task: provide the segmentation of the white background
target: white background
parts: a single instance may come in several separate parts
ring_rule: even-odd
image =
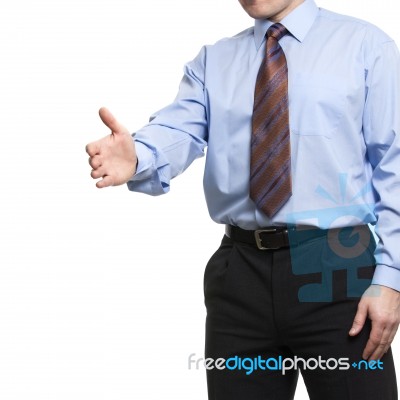
[[[86,1],[82,0],[34,1],[3,1],[0,10],[0,180],[1,184],[0,233],[0,394],[1,400],[22,399],[113,399],[206,399],[205,371],[188,371],[187,358],[190,353],[203,354],[205,308],[203,304],[202,280],[205,263],[219,243],[223,229],[209,219],[202,191],[202,172],[204,160],[196,161],[188,171],[172,183],[172,190],[168,195],[155,198],[129,192],[125,187],[97,190],[89,175],[90,170],[84,148],[87,143],[109,133],[97,116],[98,108],[106,104],[132,132],[145,124],[150,114],[174,99],[181,76],[183,64],[193,58],[202,46],[245,29],[254,23],[235,0],[165,0],[139,1],[110,0]],[[397,6],[395,0],[319,0],[319,6],[372,21],[400,42]],[[307,399],[305,389],[301,381],[295,399]]]

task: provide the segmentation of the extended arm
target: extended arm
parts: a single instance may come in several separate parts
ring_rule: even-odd
[[[208,131],[204,83],[205,69],[205,47],[197,57],[185,66],[184,73],[177,96],[173,103],[154,114],[147,125],[133,135],[133,140],[127,129],[116,120],[108,110],[103,107],[100,111],[101,120],[112,130],[110,135],[87,145],[86,150],[90,156],[89,162],[93,169],[90,175],[95,179],[101,178],[96,185],[100,188],[127,183],[130,190],[142,192],[153,195],[163,194],[169,190],[170,180],[185,170],[193,160],[204,155],[204,149],[207,143]]]

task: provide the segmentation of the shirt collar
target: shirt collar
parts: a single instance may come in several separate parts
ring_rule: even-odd
[[[305,0],[305,1],[293,10],[293,11],[280,21],[298,41],[302,42],[313,24],[319,10],[314,1],[315,0]],[[273,23],[272,21],[265,19],[255,19],[254,33],[255,43],[257,50],[259,49],[265,37],[265,35],[268,29]]]

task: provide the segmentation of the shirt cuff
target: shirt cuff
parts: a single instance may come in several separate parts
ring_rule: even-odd
[[[138,161],[137,168],[135,173],[129,181],[143,180],[151,176],[154,163],[154,155],[151,149],[150,149],[144,144],[133,139],[135,146],[136,153]]]
[[[396,268],[381,264],[377,264],[371,284],[386,286],[395,290],[400,291],[400,270]]]

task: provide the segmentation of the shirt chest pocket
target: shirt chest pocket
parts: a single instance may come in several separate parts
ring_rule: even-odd
[[[339,128],[340,122],[344,112],[346,99],[343,82],[334,75],[300,74],[289,80],[289,103],[290,129],[292,134],[308,136],[323,136],[327,138],[332,138]]]

